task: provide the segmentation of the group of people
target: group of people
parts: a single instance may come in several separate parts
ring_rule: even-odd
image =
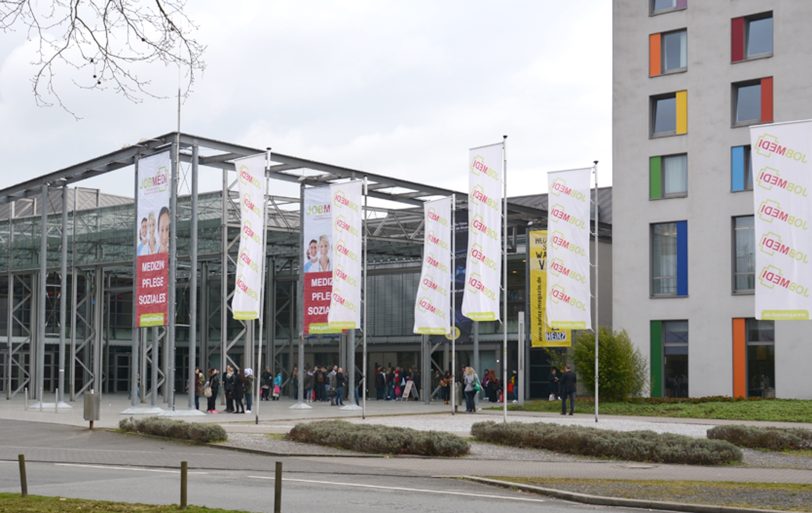
[[[206,412],[210,414],[218,413],[216,401],[222,388],[224,395],[226,408],[225,413],[251,413],[253,405],[254,389],[254,371],[250,368],[241,369],[228,365],[225,374],[221,375],[220,371],[212,366],[205,375],[199,368],[195,368],[195,408],[200,410],[200,397],[206,398]],[[269,367],[260,375],[260,400],[278,399],[282,384],[283,377],[282,372],[274,375]]]
[[[567,414],[567,403],[569,400],[569,415],[573,415],[575,408],[575,397],[577,381],[576,375],[569,364],[565,365],[563,374],[559,375],[558,370],[554,367],[551,368],[550,384],[551,389],[550,393],[549,400],[562,400],[561,416]]]
[[[304,387],[304,396],[307,402],[325,402],[330,401],[330,405],[343,406],[347,391],[348,377],[345,373],[343,368],[337,365],[333,365],[329,370],[324,366],[315,366],[305,372],[303,387]],[[356,403],[358,401],[356,391]]]
[[[418,372],[412,368],[402,368],[397,366],[393,367],[390,362],[388,367],[381,366],[375,363],[374,368],[376,400],[408,400],[413,397],[416,401],[419,397],[419,388],[420,376]],[[407,391],[408,388],[408,395],[404,396]],[[407,385],[411,382],[411,386]]]

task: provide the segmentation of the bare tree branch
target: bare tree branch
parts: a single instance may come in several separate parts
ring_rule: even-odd
[[[164,98],[143,75],[146,65],[162,64],[166,66],[174,66],[183,71],[182,95],[188,96],[197,77],[206,67],[201,57],[206,48],[191,36],[197,28],[184,13],[185,0],[155,0],[151,3],[140,0],[52,0],[48,3],[34,0],[0,0],[0,31],[7,32],[17,29],[24,29],[29,40],[35,43],[35,72],[32,78],[32,88],[37,104],[43,106],[57,105],[76,117],[64,102],[56,81],[61,71],[69,71],[71,75],[80,74],[71,80],[78,88],[112,90],[134,102],[141,102],[145,97]]]

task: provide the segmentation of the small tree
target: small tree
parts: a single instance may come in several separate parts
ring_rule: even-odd
[[[632,344],[626,331],[613,332],[603,326],[599,330],[599,393],[601,399],[609,401],[620,401],[633,396],[639,396],[646,384],[647,364],[636,348]],[[579,380],[590,390],[594,390],[595,379],[594,366],[595,356],[594,331],[582,331],[577,335],[572,353]]]

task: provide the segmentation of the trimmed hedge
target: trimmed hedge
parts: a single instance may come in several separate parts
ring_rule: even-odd
[[[433,431],[421,431],[405,428],[374,425],[353,424],[345,421],[335,420],[297,424],[286,436],[288,440],[340,448],[359,452],[385,454],[405,454],[431,456],[459,456],[468,454],[470,447],[467,441],[460,437],[450,433]]]
[[[772,450],[776,451],[791,450],[812,449],[812,431],[804,429],[794,428],[758,427],[739,425],[724,425],[711,428],[707,433],[708,439],[724,440],[741,447]]]
[[[659,434],[652,431],[640,431],[624,432],[574,426],[564,426],[547,423],[498,423],[489,421],[477,423],[472,426],[472,436],[481,441],[517,447],[527,447],[571,454],[635,461],[680,464],[718,465],[742,461],[742,452],[729,441],[698,439],[676,434]]]
[[[218,442],[227,440],[227,435],[222,426],[216,424],[198,423],[188,423],[177,420],[155,417],[149,417],[141,419],[131,417],[120,421],[119,428],[126,432],[133,432],[175,439],[192,441],[198,443]]]

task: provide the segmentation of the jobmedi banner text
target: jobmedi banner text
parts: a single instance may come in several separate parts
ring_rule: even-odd
[[[240,204],[240,236],[234,294],[232,300],[232,310],[234,319],[243,320],[259,319],[263,284],[263,261],[264,257],[263,238],[265,227],[265,199],[266,189],[265,168],[265,154],[259,154],[234,161],[238,180]]]
[[[463,315],[475,321],[496,321],[500,319],[499,308],[502,263],[501,233],[502,215],[503,161],[503,143],[471,149],[469,153],[469,171],[468,217],[469,235],[466,263],[466,274],[462,310]]]
[[[528,232],[529,295],[531,347],[571,347],[571,331],[553,328],[548,325],[546,310],[547,260],[547,230],[537,230]]]
[[[808,259],[812,248],[812,231],[810,227],[812,208],[809,195],[812,188],[812,166],[810,162],[812,147],[812,121],[751,127],[751,145],[754,207],[755,257],[755,318],[769,320],[809,320],[811,307],[810,290],[812,283],[812,265]]]
[[[170,228],[171,216],[175,214],[170,211],[171,182],[171,159],[169,151],[138,160],[137,176],[137,222],[136,242],[136,327],[166,326],[168,319],[168,275]]]
[[[433,335],[446,335],[450,333],[450,324],[449,320],[450,300],[449,290],[451,281],[451,198],[447,197],[426,203],[424,207],[424,237],[423,260],[414,313],[415,318],[414,333]]]
[[[590,272],[589,242],[590,234],[589,216],[590,212],[590,177],[591,169],[583,169],[548,173],[548,214],[546,310],[548,322],[551,327],[562,329],[591,329]]]
[[[361,319],[362,246],[362,181],[354,181],[346,183],[330,185],[332,227],[331,232],[334,243],[332,277],[332,292],[328,317],[329,328],[344,330],[360,328]]]
[[[303,296],[303,330],[305,335],[331,333],[341,332],[328,326],[328,317],[332,290],[333,248],[330,186],[304,189],[304,207],[303,230],[304,247],[302,251],[302,270],[304,279]]]

